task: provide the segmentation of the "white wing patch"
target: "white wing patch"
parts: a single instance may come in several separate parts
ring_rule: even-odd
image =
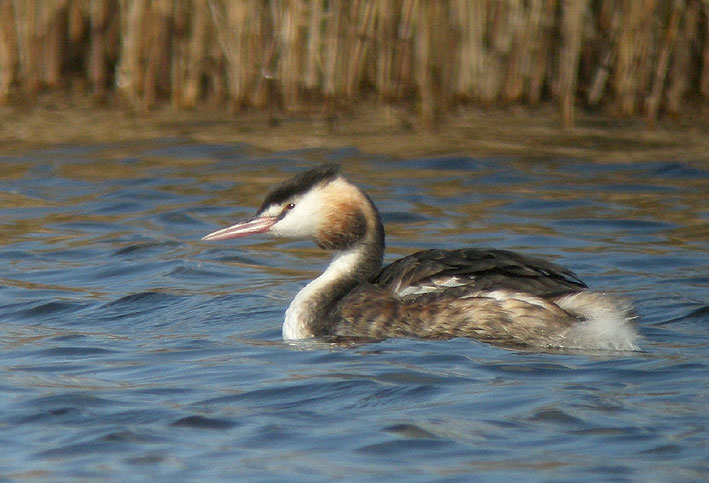
[[[429,278],[421,281],[417,284],[398,288],[397,293],[400,297],[404,297],[412,295],[419,295],[467,285],[471,284],[473,279],[470,277],[460,277],[450,276],[448,277]]]

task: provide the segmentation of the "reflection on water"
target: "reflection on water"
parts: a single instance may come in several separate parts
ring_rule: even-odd
[[[570,160],[445,156],[410,159],[387,159],[348,148],[263,154],[243,145],[206,145],[169,139],[148,143],[56,147],[3,158],[0,174],[0,262],[0,371],[1,477],[38,477],[42,479],[249,478],[254,479],[419,478],[554,480],[576,475],[584,479],[693,481],[706,477],[707,322],[709,318],[709,234],[707,214],[709,171],[677,161],[612,165]],[[327,256],[307,243],[256,239],[217,244],[199,242],[201,235],[253,213],[268,187],[313,163],[339,161],[350,178],[364,187],[381,209],[388,233],[388,258],[431,247],[493,246],[546,256],[574,270],[594,289],[617,292],[636,301],[644,353],[635,354],[514,352],[467,340],[437,341],[396,340],[341,348],[324,343],[284,344],[279,340],[283,311],[300,286],[324,268]]]

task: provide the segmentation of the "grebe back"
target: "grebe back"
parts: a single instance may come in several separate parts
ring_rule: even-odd
[[[335,255],[326,270],[297,294],[286,311],[283,332],[284,339],[301,339],[313,337],[334,337],[380,339],[395,337],[441,338],[468,337],[507,347],[522,347],[621,350],[636,350],[636,334],[629,307],[619,300],[601,293],[593,292],[571,271],[547,261],[503,250],[489,249],[428,250],[412,254],[381,268],[384,251],[384,229],[377,209],[365,193],[341,176],[337,165],[322,165],[295,176],[270,191],[254,217],[205,236],[203,240],[221,240],[263,233],[294,239],[311,239],[321,248],[334,251]]]

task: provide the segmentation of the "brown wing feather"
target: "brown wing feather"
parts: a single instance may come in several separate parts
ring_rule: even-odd
[[[370,282],[399,294],[411,287],[426,286],[425,291],[479,291],[495,289],[504,289],[544,297],[552,297],[584,290],[588,287],[572,272],[560,266],[547,261],[503,250],[487,249],[463,249],[459,250],[429,250],[418,252],[394,262],[382,269]],[[454,290],[445,285],[445,281],[455,277],[456,286]]]

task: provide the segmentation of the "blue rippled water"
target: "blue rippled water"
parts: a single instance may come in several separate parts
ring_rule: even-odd
[[[709,169],[679,161],[613,164],[556,159],[481,159],[462,155],[392,160],[347,148],[263,154],[245,145],[207,145],[165,138],[151,143],[63,146],[1,157],[0,200],[0,479],[67,480],[186,480],[326,481],[330,480],[469,481],[700,481],[709,476],[709,369]],[[642,353],[542,353],[506,350],[463,338],[447,341],[394,340],[341,348],[322,343],[284,344],[279,336],[283,313],[293,294],[327,264],[326,256],[308,243],[255,239],[220,243],[200,242],[201,235],[253,213],[268,186],[321,161],[340,161],[346,174],[367,190],[383,212],[391,259],[426,247],[493,246],[549,257],[577,272],[592,288],[620,293],[636,302]]]

